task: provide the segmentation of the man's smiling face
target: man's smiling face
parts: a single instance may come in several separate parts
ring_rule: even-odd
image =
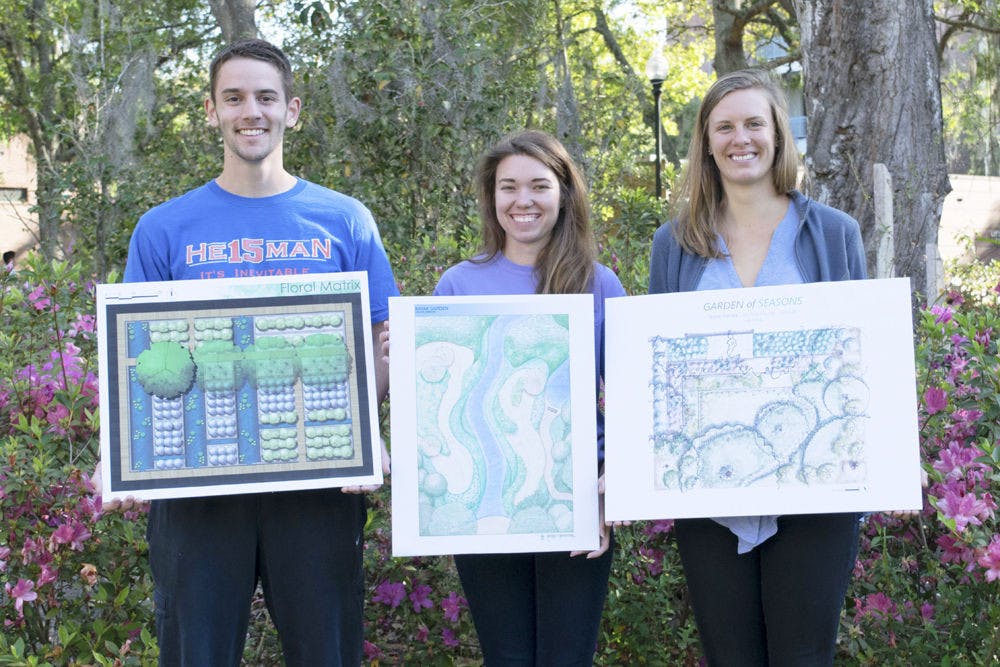
[[[301,101],[297,98],[286,99],[280,73],[271,63],[249,58],[232,58],[221,65],[218,71],[215,88],[210,99],[204,103],[210,125],[219,128],[225,145],[225,161],[237,160],[246,163],[261,163],[273,155],[280,162],[284,130],[296,124]]]

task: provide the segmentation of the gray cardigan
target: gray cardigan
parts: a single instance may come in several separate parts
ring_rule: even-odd
[[[791,195],[799,217],[799,225],[794,244],[794,250],[798,266],[805,283],[863,279],[867,277],[866,261],[859,225],[852,217],[841,211],[807,198],[796,190]],[[709,260],[682,250],[673,233],[674,222],[667,222],[654,233],[650,264],[649,293],[669,293],[695,290]]]

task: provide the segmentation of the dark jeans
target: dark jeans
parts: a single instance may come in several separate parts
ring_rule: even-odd
[[[362,531],[365,521],[364,496],[343,494],[338,490],[307,491],[154,501],[150,510],[148,534],[150,561],[155,587],[156,626],[161,666],[239,666],[248,625],[251,598],[259,577],[270,613],[281,639],[287,665],[360,665],[363,625]]]
[[[840,614],[857,555],[859,514],[840,514],[780,516],[777,534],[745,555],[737,555],[737,538],[727,529],[708,519],[678,520],[675,525],[677,541],[706,658],[710,666],[795,666],[832,665]]]
[[[478,635],[486,667],[551,667],[591,665],[595,651],[614,547],[614,541],[611,546],[600,558],[588,560],[585,555],[570,558],[567,552],[522,554],[457,555],[455,561]]]

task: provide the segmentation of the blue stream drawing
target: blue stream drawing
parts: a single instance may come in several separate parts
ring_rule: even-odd
[[[567,357],[560,366],[551,372],[548,378],[545,395],[548,403],[561,408],[569,403],[570,393],[570,370],[569,357]]]
[[[493,384],[504,361],[503,344],[506,332],[516,319],[510,316],[498,316],[488,331],[488,339],[482,351],[485,366],[476,383],[468,395],[465,411],[482,450],[485,462],[483,494],[477,513],[477,518],[506,515],[503,504],[503,490],[507,472],[502,449],[485,418],[487,407],[487,396],[493,396]]]

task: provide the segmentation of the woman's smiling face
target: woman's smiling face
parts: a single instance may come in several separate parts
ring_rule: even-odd
[[[771,179],[771,171],[776,155],[776,143],[775,124],[769,100],[763,91],[752,87],[731,92],[724,96],[709,114],[707,128],[709,151],[717,166],[724,187],[756,185],[762,181]]]
[[[497,166],[495,180],[495,210],[498,221],[505,233],[503,253],[509,259],[517,264],[533,265],[539,253],[549,241],[560,212],[561,198],[560,185],[556,174],[540,161],[527,155],[515,154],[502,159]]]

